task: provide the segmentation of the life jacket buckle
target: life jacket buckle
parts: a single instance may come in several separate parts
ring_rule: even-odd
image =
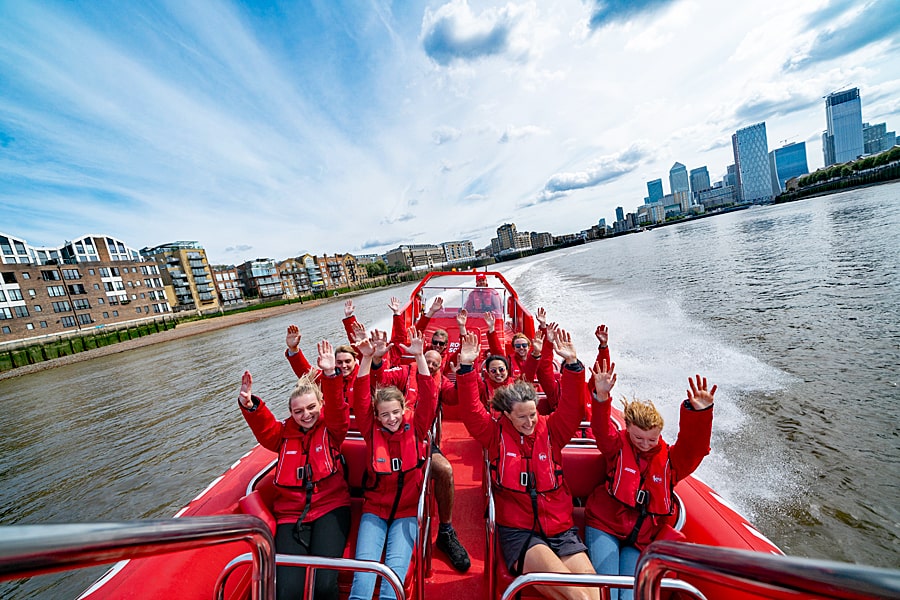
[[[312,472],[311,465],[308,464],[297,468],[297,481],[303,482],[312,477]]]
[[[520,475],[520,485],[525,488],[529,488],[529,473],[527,472],[521,472]]]
[[[397,472],[401,470],[402,464],[402,460],[399,458],[392,458],[391,461],[391,469],[393,472]]]
[[[643,489],[639,489],[636,496],[635,503],[639,506],[645,504],[648,499],[649,495],[647,491]]]

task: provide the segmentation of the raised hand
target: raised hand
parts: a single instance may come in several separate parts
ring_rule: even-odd
[[[377,329],[372,331],[370,338],[374,346],[374,351],[373,358],[376,362],[388,353],[392,345],[388,341],[388,336],[387,332],[378,330]]]
[[[238,399],[241,405],[245,408],[249,409],[253,407],[252,392],[252,377],[250,372],[245,370],[242,376],[241,386]]]
[[[434,316],[437,312],[443,308],[443,300],[440,296],[436,297],[431,306],[427,311],[426,316],[430,318]]]
[[[597,338],[600,346],[604,347],[608,345],[608,339],[609,335],[607,327],[603,324],[599,324],[594,333],[596,338]]]
[[[353,300],[349,299],[344,302],[344,310],[345,318],[348,318],[354,315],[354,306],[352,301]]]
[[[536,312],[535,317],[538,322],[541,329],[545,328],[547,324],[546,318],[546,312],[543,307],[539,307]]]
[[[317,363],[318,368],[324,373],[329,375],[334,372],[336,364],[333,347],[328,340],[322,340],[317,345],[318,358]]]
[[[302,336],[297,326],[292,324],[288,326],[285,341],[290,352],[295,353],[299,352],[299,344]]]
[[[458,325],[460,329],[464,329],[466,327],[468,314],[466,309],[460,309],[456,316],[456,320]]]
[[[356,347],[361,354],[364,359],[368,359],[369,365],[375,352],[375,345],[372,340],[367,337],[361,340],[356,343]]]
[[[353,321],[351,328],[351,333],[353,340],[352,340],[354,344],[357,344],[363,340],[367,337],[365,328],[362,324],[357,321]]]
[[[388,306],[392,312],[395,316],[400,314],[401,308],[401,303],[398,297],[391,297]]]
[[[544,330],[539,329],[536,333],[534,338],[532,341],[532,354],[536,355],[540,355],[542,353],[544,341]]]
[[[561,356],[568,365],[577,362],[577,353],[574,344],[572,343],[571,336],[566,330],[556,328],[555,333],[554,348],[557,353]]]
[[[469,332],[461,340],[461,345],[458,356],[460,365],[473,365],[481,350],[480,343],[480,337],[478,334]]]
[[[421,333],[414,327],[410,327],[407,332],[410,341],[409,345],[405,345],[401,344],[400,346],[403,351],[416,356],[424,355],[424,339]]]
[[[611,363],[608,367],[605,359],[601,362],[594,363],[592,370],[594,385],[598,401],[602,402],[607,400],[610,396],[610,392],[616,383],[617,377],[615,373],[615,363]]]
[[[488,329],[487,329],[489,333],[493,333],[495,329],[495,313],[490,311],[483,313],[483,318],[486,324]]]
[[[559,327],[556,322],[552,322],[547,324],[545,331],[546,340],[550,343],[555,346],[557,336],[559,331]]]
[[[688,379],[690,388],[687,392],[687,397],[693,408],[697,410],[702,410],[707,408],[713,404],[714,399],[714,395],[717,389],[717,385],[713,385],[711,389],[708,389],[707,379],[697,374],[695,377],[696,381],[691,378]]]

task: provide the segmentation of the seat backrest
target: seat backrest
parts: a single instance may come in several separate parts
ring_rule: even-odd
[[[565,480],[573,497],[584,499],[600,484],[605,480],[607,469],[605,457],[596,447],[588,445],[571,445],[564,447],[562,452],[563,470]]]
[[[344,458],[344,467],[346,470],[348,484],[351,490],[351,494],[356,496],[361,495],[365,475],[368,465],[368,455],[365,442],[361,437],[348,437],[344,441],[341,447],[341,452]]]
[[[276,520],[270,509],[270,504],[267,505],[263,498],[263,496],[259,490],[255,490],[238,501],[238,506],[243,514],[256,516],[263,520],[268,526],[274,537],[276,530]]]

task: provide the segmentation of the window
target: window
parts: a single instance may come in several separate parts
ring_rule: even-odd
[[[50,297],[60,297],[66,295],[65,286],[48,286],[47,290]]]
[[[141,314],[142,310],[140,306],[136,307],[136,312],[137,314]]]
[[[68,285],[70,295],[77,295],[86,294],[85,286],[81,284],[72,284]]]
[[[101,277],[110,277],[110,273],[109,268],[103,267],[105,268],[100,268],[100,273]]]
[[[39,324],[41,328],[47,328],[48,326],[48,325],[46,321],[40,321]]]
[[[8,289],[7,292],[10,301],[16,300],[20,300],[18,301],[24,300],[20,289]]]
[[[37,312],[41,312],[42,310],[42,309],[41,305],[35,304],[33,307],[34,311]]]
[[[98,290],[100,289],[100,285],[96,283],[93,284],[93,289]]]
[[[118,298],[113,296],[112,297],[108,297],[108,301],[109,305],[118,305]]]
[[[58,271],[54,270],[45,270],[41,272],[41,276],[44,281],[60,281],[60,275]]]
[[[28,317],[29,313],[26,306],[16,306],[12,308],[16,317],[21,318]]]
[[[33,323],[27,323],[26,325],[26,329],[29,330],[33,330],[34,328],[34,327]]]
[[[17,283],[15,275],[13,272],[2,272],[2,278],[4,283],[11,284]]]
[[[80,324],[84,325],[88,325],[92,323],[93,321],[90,314],[79,314],[78,316],[78,320]]]
[[[95,270],[93,268],[89,268],[91,269],[88,269],[88,273],[91,275],[95,275]]]
[[[10,309],[6,307],[0,307],[0,320],[3,320],[12,319],[12,313]]]
[[[6,326],[3,326],[0,330],[2,330],[2,333],[7,334],[11,333],[11,331],[10,327]]]
[[[131,288],[133,287],[133,283],[132,281],[128,281],[127,284],[128,287]]]
[[[5,301],[6,301],[6,298],[4,293],[1,289],[0,292],[0,302]]]
[[[146,298],[146,294],[144,293],[140,293],[140,297],[141,299],[145,299]]]
[[[109,314],[108,312],[104,312],[102,313],[104,318],[107,319],[109,318]]]
[[[71,309],[70,305],[68,301],[58,301],[52,303],[53,307],[55,313],[66,312],[70,311]]]
[[[119,315],[118,311],[116,310],[113,311],[113,316],[116,317],[120,316]]]
[[[120,272],[119,268],[115,267],[112,267],[111,269],[112,275],[117,277],[120,276]]]
[[[98,298],[97,301],[98,305],[103,305],[105,302],[103,298]]]
[[[30,279],[30,273],[26,272],[22,272],[21,274],[23,279],[26,280]]]
[[[76,269],[62,269],[63,278],[68,280],[79,279],[81,278],[79,271]]]
[[[60,322],[63,327],[76,327],[76,322],[75,317],[69,316],[62,317]]]
[[[32,298],[36,297],[36,293],[34,289],[29,289],[28,292],[30,297]]]
[[[73,302],[73,308],[80,310],[88,310],[91,308],[88,299],[74,299]]]

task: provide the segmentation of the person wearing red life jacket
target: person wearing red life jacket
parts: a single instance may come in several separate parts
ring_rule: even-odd
[[[344,399],[350,404],[352,399],[353,387],[356,380],[356,373],[358,369],[358,351],[350,345],[340,345],[334,349],[336,367],[340,372]],[[285,342],[287,347],[285,355],[295,375],[299,378],[312,371],[312,366],[306,358],[299,346],[302,335],[297,326],[292,324],[288,326]],[[321,372],[316,372],[314,378],[317,383],[321,380]]]
[[[462,419],[468,431],[488,452],[496,510],[497,531],[502,554],[508,568],[515,575],[532,572],[594,573],[585,546],[579,539],[573,518],[573,500],[561,471],[562,449],[571,438],[583,416],[583,397],[586,392],[583,366],[578,359],[569,335],[560,329],[555,348],[565,362],[561,383],[561,398],[558,409],[550,416],[537,415],[536,392],[532,384],[522,381],[498,388],[492,399],[494,416],[484,407],[479,397],[478,380],[473,364],[479,352],[479,340],[474,334],[466,335],[461,348],[457,384]],[[599,600],[599,588],[561,587],[538,587],[539,591],[549,598],[570,600],[581,599]]]
[[[275,479],[276,493],[272,509],[276,520],[275,546],[277,553],[334,557],[342,557],[350,527],[350,495],[339,458],[340,448],[349,428],[349,407],[343,398],[341,380],[335,369],[334,351],[328,341],[318,343],[321,390],[308,374],[301,377],[290,395],[289,404],[290,416],[282,421],[277,420],[263,401],[252,393],[252,377],[249,371],[244,372],[238,399],[242,414],[261,446],[278,453]],[[297,597],[303,592],[306,569],[297,567],[276,566],[276,597],[280,600]],[[337,599],[337,571],[319,570],[316,574],[315,598]]]
[[[422,467],[427,457],[427,435],[434,420],[438,393],[424,356],[424,339],[413,327],[408,332],[410,344],[402,349],[416,358],[418,399],[414,410],[407,409],[405,397],[395,386],[381,388],[371,397],[370,370],[376,345],[368,338],[359,341],[357,346],[362,355],[353,396],[357,423],[366,443],[369,459],[362,517],[359,525],[356,549],[356,559],[379,561],[384,552],[386,565],[394,571],[402,582],[405,578],[417,537],[417,504],[424,476]],[[371,600],[376,583],[376,574],[355,573],[349,598],[353,600]],[[388,585],[382,585],[380,599],[394,598],[394,594]]]
[[[455,487],[452,466],[446,457],[441,452],[438,440],[433,440],[431,448],[431,475],[434,485],[434,495],[438,510],[439,522],[438,535],[436,541],[437,548],[446,554],[456,571],[466,572],[471,565],[471,561],[452,524],[452,515],[455,496]],[[376,347],[370,374],[373,390],[380,387],[395,386],[404,394],[408,406],[415,408],[417,400],[416,369],[413,365],[406,365],[385,369],[381,363],[381,358],[387,351],[385,342],[386,333],[373,331],[372,339]],[[438,409],[443,404],[454,405],[458,402],[455,385],[441,373],[442,357],[436,350],[427,350],[425,354],[426,365],[439,390]]]
[[[717,386],[708,387],[707,380],[699,375],[688,379],[687,399],[682,402],[677,442],[670,447],[660,436],[664,421],[652,402],[624,401],[625,430],[619,431],[610,418],[611,400],[610,392],[616,381],[615,364],[596,363],[592,371],[596,396],[593,402],[592,427],[599,449],[607,458],[607,477],[588,497],[585,510],[586,538],[594,568],[601,574],[634,576],[640,551],[656,538],[685,539],[669,525],[675,511],[673,489],[676,483],[693,472],[709,452],[713,412],[713,401]],[[611,596],[630,600],[633,596],[633,590],[622,589]]]
[[[476,288],[470,292],[463,307],[470,313],[485,313],[490,312],[502,314],[503,309],[499,293],[494,289],[488,287],[487,276],[482,273],[478,273],[475,278],[475,284]]]

